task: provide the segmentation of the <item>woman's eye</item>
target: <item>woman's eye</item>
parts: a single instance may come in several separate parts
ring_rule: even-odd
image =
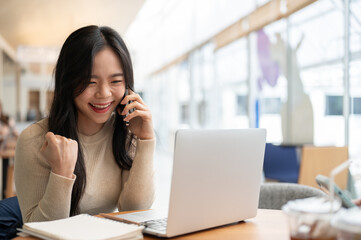
[[[121,83],[123,81],[121,80],[116,80],[112,81],[112,83],[117,84],[117,83]]]
[[[87,84],[92,85],[96,84],[96,82],[92,81],[91,81]]]

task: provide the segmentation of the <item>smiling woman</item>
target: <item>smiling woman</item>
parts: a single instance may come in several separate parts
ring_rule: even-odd
[[[97,54],[94,59],[91,77],[88,87],[80,95],[75,98],[75,103],[78,110],[78,131],[83,134],[88,135],[92,135],[100,130],[102,126],[110,117],[110,116],[123,97],[125,92],[125,81],[122,67],[118,57],[111,49],[110,47],[106,47]]]
[[[15,181],[19,202],[24,222],[53,220],[64,218],[81,213],[96,214],[103,212],[111,212],[115,210],[128,210],[145,209],[151,206],[154,197],[153,174],[153,158],[155,143],[151,113],[139,95],[134,92],[134,86],[132,65],[128,49],[119,34],[109,27],[88,26],[77,30],[68,37],[61,50],[55,70],[55,85],[54,98],[49,117],[34,124],[21,133],[16,150]],[[125,89],[129,89],[129,95],[125,95]],[[129,127],[125,125],[125,121],[129,121]]]

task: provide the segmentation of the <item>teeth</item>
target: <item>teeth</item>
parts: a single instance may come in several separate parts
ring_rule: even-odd
[[[111,105],[111,103],[110,103],[106,105],[102,105],[90,104],[93,106],[100,109],[104,109]]]

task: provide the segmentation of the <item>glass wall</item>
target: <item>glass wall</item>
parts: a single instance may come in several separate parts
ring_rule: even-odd
[[[257,96],[257,105],[256,114],[258,114],[259,122],[255,125],[267,129],[267,141],[274,143],[282,143],[283,140],[282,125],[286,126],[287,106],[287,101],[288,97],[287,92],[287,72],[288,68],[287,49],[287,36],[286,32],[287,28],[287,21],[282,19],[267,26],[263,29],[254,33],[256,42],[252,54],[256,60],[254,69],[258,71],[254,79],[250,79],[257,82],[256,88]]]
[[[361,150],[360,146],[361,142],[360,136],[361,136],[361,74],[361,19],[361,0],[355,0],[350,2],[350,50],[351,54],[350,71],[350,99],[351,97],[350,106],[349,139],[349,149],[351,157],[356,157],[361,158]]]
[[[272,23],[217,50],[211,39],[215,34],[257,8],[255,3],[248,3],[243,12],[232,11],[239,5],[239,1],[213,1],[182,1],[182,3],[170,1],[167,6],[168,10],[161,15],[164,21],[158,21],[153,36],[148,34],[145,41],[132,47],[141,73],[143,84],[139,85],[153,112],[155,125],[162,147],[171,149],[174,132],[180,128],[237,128],[260,127],[267,129],[267,141],[275,143],[296,144],[310,143],[320,146],[341,146],[349,143],[350,155],[361,155],[361,151],[358,146],[360,139],[361,89],[359,64],[361,43],[360,38],[361,22],[359,18],[361,10],[361,0],[351,1],[350,47],[351,57],[350,70],[351,100],[349,130],[349,139],[345,139],[345,119],[343,115],[344,77],[344,57],[345,35],[343,1],[320,0],[298,11],[287,18]],[[142,35],[135,24],[130,30],[128,37],[130,42],[138,41]],[[181,20],[188,28],[176,28]],[[187,15],[179,14],[186,8]],[[182,61],[173,61],[182,55]],[[141,19],[137,27],[142,30]],[[164,42],[156,42],[156,36]]]
[[[248,60],[248,47],[246,38],[242,38],[218,50],[214,53],[215,57],[215,71],[217,83],[217,87],[219,94],[219,100],[221,104],[220,111],[220,122],[219,126],[226,128],[244,128],[249,127],[248,108],[248,96],[249,90],[248,81],[249,77]]]
[[[304,87],[304,92],[310,97],[313,109],[314,125],[314,143],[317,145],[335,145],[340,146],[345,145],[344,119],[342,110],[342,106],[344,90],[344,71],[343,67],[344,45],[343,10],[333,1],[318,1],[310,6],[295,14],[290,18],[291,28],[290,41],[292,45],[300,44],[298,51],[298,56],[301,79]],[[302,39],[301,43],[296,42]],[[341,106],[341,110],[337,108]]]

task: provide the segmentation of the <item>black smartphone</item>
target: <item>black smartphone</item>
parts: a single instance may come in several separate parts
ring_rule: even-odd
[[[127,112],[127,114],[123,116],[123,119],[129,115],[130,112],[131,114],[134,110],[135,109],[131,109],[130,109],[128,114]],[[129,92],[128,88],[126,88],[124,97],[128,95],[129,93]],[[129,121],[125,121],[125,124],[128,128],[129,124]],[[128,101],[125,106],[130,105],[128,104],[132,103],[132,101]]]
[[[124,97],[128,95],[128,88],[126,88]],[[129,121],[125,121],[125,124],[128,128],[129,124]],[[127,116],[129,115],[127,114],[125,115],[123,115],[123,119]],[[125,106],[126,106],[130,103],[128,101]]]

